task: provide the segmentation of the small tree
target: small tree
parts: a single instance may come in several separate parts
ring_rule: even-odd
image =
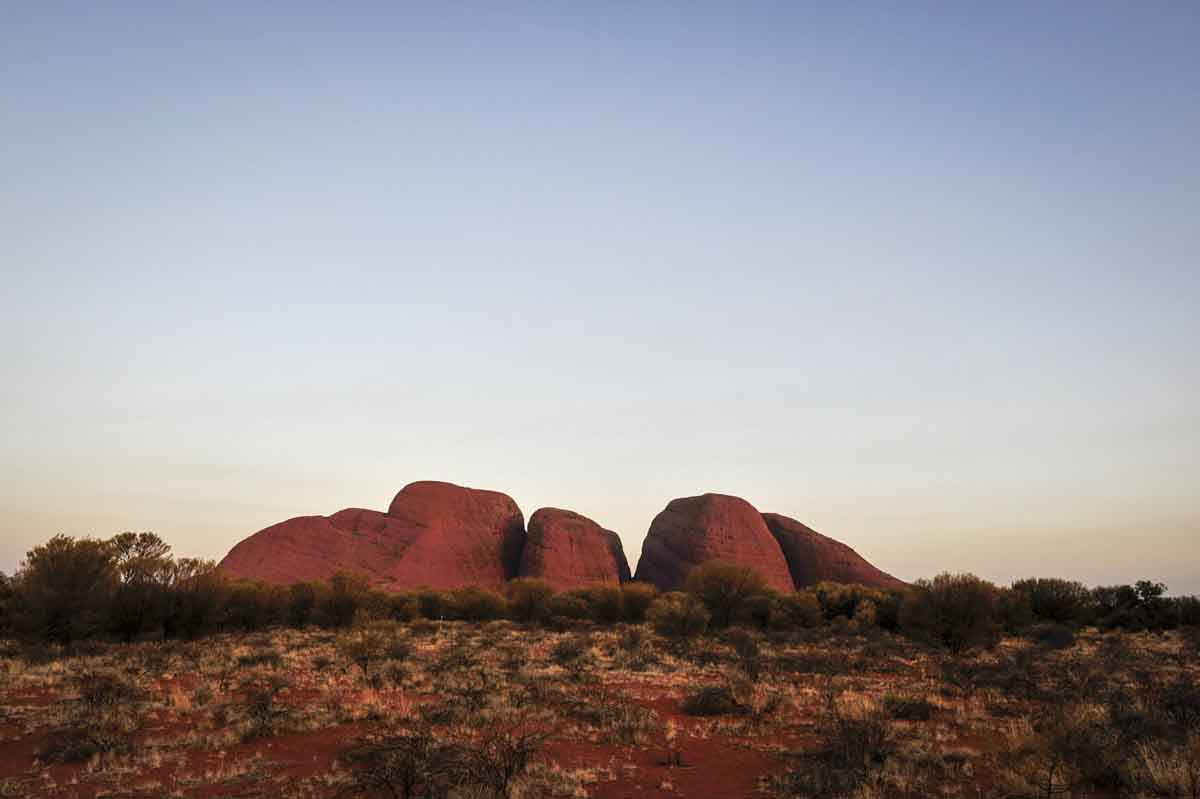
[[[669,638],[686,639],[702,634],[709,623],[709,614],[703,603],[691,594],[680,592],[670,592],[657,598],[647,612],[647,620],[659,634]]]
[[[1094,604],[1090,590],[1081,583],[1057,578],[1027,578],[1013,583],[1011,588],[1014,593],[1025,598],[1028,602],[1030,610],[1037,621],[1061,624],[1084,624],[1092,617]]]
[[[692,569],[685,582],[684,590],[701,600],[711,615],[711,622],[714,627],[722,628],[727,626],[737,618],[750,598],[767,592],[765,581],[757,571],[749,567],[718,561],[710,561]]]
[[[630,582],[621,586],[623,616],[625,621],[636,624],[645,621],[647,611],[658,595],[656,587],[650,583],[636,582]]]
[[[551,600],[555,593],[553,588],[545,581],[529,578],[519,578],[510,582],[507,587],[510,611],[514,620],[525,622],[538,622],[546,620],[550,614]]]
[[[996,586],[971,574],[954,574],[944,573],[931,580],[920,580],[910,591],[901,610],[901,625],[903,630],[910,635],[939,643],[956,652],[994,643],[998,632],[995,618]]]
[[[162,637],[171,602],[170,591],[174,575],[174,565],[169,546],[155,534],[126,532],[110,538],[118,579],[109,615],[110,627],[113,633],[128,641],[145,636]]]
[[[80,539],[59,535],[29,551],[19,570],[13,587],[12,624],[18,634],[26,638],[67,644],[94,636],[103,632],[118,580],[114,551],[109,542],[88,538]]]

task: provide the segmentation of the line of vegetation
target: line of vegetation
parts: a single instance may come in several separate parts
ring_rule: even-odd
[[[153,533],[123,533],[107,540],[58,536],[30,551],[12,578],[0,574],[0,637],[67,647],[91,640],[139,641],[194,638],[222,632],[252,632],[275,627],[349,628],[357,619],[489,621],[503,619],[560,629],[583,625],[646,624],[668,639],[685,640],[733,626],[764,630],[810,629],[828,625],[853,630],[883,629],[956,652],[990,646],[1003,634],[1026,636],[1050,649],[1071,645],[1076,629],[1093,626],[1103,630],[1156,631],[1200,627],[1200,598],[1170,597],[1162,584],[1149,581],[1094,588],[1056,578],[1024,579],[1004,588],[969,574],[943,574],[898,592],[830,583],[787,594],[773,592],[753,569],[715,561],[694,569],[682,590],[661,594],[648,584],[599,585],[558,593],[542,580],[513,579],[501,593],[474,586],[445,591],[422,588],[399,594],[376,591],[360,576],[340,572],[327,581],[282,586],[226,578],[212,562],[173,557],[169,546]]]

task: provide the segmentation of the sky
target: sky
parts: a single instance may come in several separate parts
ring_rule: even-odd
[[[352,506],[384,509],[404,483],[431,478],[508,492],[528,516],[541,505],[572,508],[619,532],[632,564],[653,517],[673,497],[720,491],[805,521],[905,580],[964,570],[1001,582],[1039,574],[1099,584],[1154,578],[1178,593],[1200,593],[1200,5],[1193,3],[373,3],[14,3],[0,6],[0,572],[12,572],[28,549],[57,533],[101,536],[152,529],[186,556],[218,558],[244,536],[282,519]]]

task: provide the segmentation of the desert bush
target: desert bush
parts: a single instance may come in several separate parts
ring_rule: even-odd
[[[764,664],[758,637],[741,628],[730,628],[724,636],[724,641],[732,648],[737,659],[738,664],[749,680],[755,682],[759,680]]]
[[[448,617],[473,622],[491,621],[503,618],[507,615],[508,608],[504,597],[479,587],[469,586],[452,591],[447,597]]]
[[[921,580],[910,590],[903,603],[900,619],[902,630],[910,636],[942,645],[954,652],[961,652],[980,646],[991,646],[998,639],[998,626],[995,619],[996,586],[971,574],[947,574],[938,575],[933,581]]]
[[[645,708],[631,701],[619,701],[605,711],[605,724],[610,733],[611,740],[620,745],[629,746],[642,746],[654,732],[660,727],[658,714],[651,709]]]
[[[414,594],[408,593],[390,595],[387,599],[385,610],[385,615],[392,620],[400,622],[412,622],[419,619],[421,615],[418,599]]]
[[[246,725],[243,731],[243,740],[252,740],[256,738],[273,736],[287,730],[292,718],[292,710],[278,701],[281,694],[291,687],[290,682],[284,677],[276,675],[261,677],[254,677],[242,683],[240,690],[244,697],[244,710]]]
[[[507,719],[501,718],[495,719],[484,728],[481,735],[470,744],[468,755],[464,761],[465,773],[469,781],[496,799],[505,799],[509,794],[510,786],[525,773],[546,741],[547,734],[539,730],[532,720],[521,715]]]
[[[1063,624],[1041,624],[1029,631],[1029,637],[1042,648],[1052,650],[1067,649],[1074,645],[1076,638],[1074,630],[1070,627]]]
[[[167,617],[172,608],[171,593],[175,572],[169,546],[156,535],[148,532],[138,533],[126,532],[113,537],[108,543],[112,550],[117,577],[117,581],[108,610],[108,628],[116,635],[126,641],[145,638],[160,638],[164,635]]]
[[[631,582],[621,585],[623,619],[629,623],[640,624],[646,620],[646,613],[658,595],[656,587],[649,583]]]
[[[10,616],[13,598],[13,591],[12,580],[0,570],[0,640],[13,634]]]
[[[221,628],[228,594],[228,583],[212,561],[186,558],[175,561],[172,596],[172,608],[166,620],[165,635],[191,639],[210,634]]]
[[[21,565],[11,588],[10,613],[12,626],[18,635],[27,639],[65,644],[102,634],[107,626],[109,610],[118,580],[113,547],[108,542],[89,538],[79,539],[60,535],[29,551]]]
[[[624,618],[623,593],[620,587],[616,585],[599,584],[580,589],[578,592],[588,609],[588,618],[597,623],[608,625],[616,624]]]
[[[560,666],[568,667],[578,663],[585,658],[592,645],[590,637],[583,635],[568,635],[555,643],[551,650],[551,659]]]
[[[341,755],[341,760],[350,767],[351,779],[343,795],[369,797],[384,795],[400,799],[414,799],[446,796],[463,771],[464,751],[460,745],[439,742],[428,723],[422,723],[414,728],[360,741]]]
[[[549,607],[549,619],[556,623],[560,627],[568,627],[572,625],[563,622],[579,622],[591,619],[591,609],[586,598],[578,591],[568,591],[555,594],[550,600]]]
[[[709,621],[709,614],[702,602],[691,594],[679,592],[670,592],[659,597],[655,600],[646,613],[647,620],[659,635],[674,639],[688,639],[704,633]]]
[[[46,744],[39,754],[42,759],[51,762],[74,762],[88,759],[94,755],[130,751],[133,747],[136,733],[140,726],[138,707],[140,692],[135,683],[127,677],[111,671],[86,669],[69,676],[69,682],[78,690],[78,698],[68,707],[66,724],[48,735]]]
[[[1002,757],[1004,784],[1010,796],[1051,797],[1072,795],[1084,788],[1115,788],[1121,783],[1121,754],[1115,746],[1116,737],[1102,712],[1094,706],[1073,704],[1057,704],[1050,707],[1042,718],[1034,722],[1031,733],[1018,740]]]
[[[818,725],[825,739],[822,749],[801,755],[801,767],[773,780],[773,786],[779,791],[788,795],[817,798],[858,796],[873,776],[885,766],[895,750],[895,744],[889,723],[881,709],[864,703],[848,710],[841,707],[838,692],[828,683],[825,688],[825,706]]]
[[[1066,625],[1080,625],[1089,622],[1093,615],[1093,598],[1090,590],[1081,583],[1057,578],[1029,578],[1014,582],[1010,588],[1013,593],[1027,602],[1034,621]]]
[[[803,591],[792,594],[786,594],[778,597],[778,611],[780,615],[780,623],[787,628],[811,629],[820,626],[824,618],[821,604],[815,593],[808,591]]]
[[[344,571],[339,571],[330,577],[327,583],[319,593],[316,609],[318,617],[323,625],[334,628],[345,628],[351,626],[360,612],[365,610],[369,612],[373,597],[369,584],[364,577]]]
[[[319,616],[318,611],[318,602],[322,599],[323,587],[320,583],[302,582],[288,586],[288,597],[287,621],[290,626],[297,628],[302,628],[317,622]]]
[[[280,623],[286,618],[287,593],[285,589],[256,582],[241,580],[229,585],[223,609],[223,625],[228,629],[250,632],[258,631]]]
[[[408,657],[410,650],[407,644],[401,637],[396,623],[392,621],[363,619],[359,624],[339,636],[336,642],[336,648],[340,655],[359,668],[364,679],[369,678],[372,669],[384,661],[404,659]]]
[[[278,651],[274,649],[261,649],[244,655],[238,656],[237,661],[238,666],[244,668],[249,668],[266,667],[274,670],[282,666],[283,662],[282,657]]]
[[[1170,629],[1178,625],[1179,620],[1177,603],[1165,597],[1166,585],[1142,579],[1133,585],[1103,586],[1092,590],[1097,626],[1104,630],[1120,629],[1132,631]]]
[[[742,712],[742,707],[738,702],[730,688],[726,686],[707,686],[687,695],[681,703],[681,709],[683,713],[693,716],[710,716],[732,714]]]
[[[709,561],[692,569],[684,583],[684,591],[698,598],[709,612],[711,626],[723,629],[743,613],[750,598],[767,593],[766,582],[759,572],[749,567],[718,561]]]
[[[884,710],[890,718],[899,720],[916,721],[927,721],[931,719],[935,710],[934,705],[924,698],[888,694],[884,697],[883,704]]]
[[[1154,692],[1154,705],[1170,726],[1179,741],[1200,732],[1200,688],[1191,675],[1186,673],[1179,675],[1160,690]]]
[[[1139,795],[1162,797],[1179,797],[1183,799],[1200,799],[1200,734],[1194,734],[1181,744],[1159,743],[1139,745],[1136,750],[1132,781]]]
[[[519,578],[509,582],[506,589],[511,614],[513,619],[520,622],[544,622],[550,615],[551,601],[555,593],[553,588],[544,581],[531,578]]]

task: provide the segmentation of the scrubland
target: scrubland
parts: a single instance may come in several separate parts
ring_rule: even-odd
[[[853,796],[1200,796],[1200,685],[1196,641],[1190,635],[1084,631],[1068,640],[1038,641],[1006,637],[991,647],[957,655],[877,629],[842,625],[795,631],[762,631],[733,627],[705,635],[664,636],[648,625],[538,627],[503,622],[361,621],[343,631],[283,629],[212,637],[192,642],[88,644],[71,652],[8,645],[0,659],[0,797],[394,797]]]

